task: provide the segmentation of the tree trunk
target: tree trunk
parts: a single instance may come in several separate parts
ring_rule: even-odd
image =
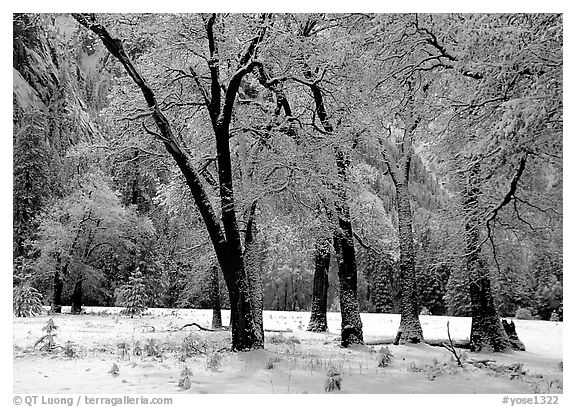
[[[398,228],[400,248],[400,264],[401,304],[401,317],[400,326],[395,340],[395,344],[418,343],[423,341],[423,334],[419,318],[419,314],[416,281],[415,264],[415,258],[413,240],[412,217],[409,192],[407,183],[395,182],[397,201],[398,223]]]
[[[363,339],[362,324],[359,311],[359,305],[357,295],[357,274],[353,241],[352,228],[349,218],[344,218],[339,216],[339,224],[340,228],[334,232],[334,244],[338,266],[339,286],[341,321],[341,346],[346,347],[352,343],[363,344]]]
[[[467,256],[467,269],[469,276],[469,288],[470,292],[472,321],[470,340],[470,349],[474,352],[484,351],[493,352],[500,352],[509,348],[510,344],[501,322],[492,296],[490,279],[486,265],[477,255],[473,254]]]
[[[328,276],[330,261],[330,241],[324,238],[318,236],[315,243],[315,268],[313,284],[313,291],[311,317],[307,330],[315,332],[324,332],[328,330],[327,321],[327,296],[329,284]]]
[[[221,305],[220,291],[219,282],[219,266],[215,263],[211,265],[211,290],[210,295],[213,313],[212,314],[212,329],[218,329],[222,328]]]
[[[251,206],[247,226],[245,241],[245,249],[244,254],[247,279],[254,323],[255,331],[258,336],[259,341],[264,342],[263,311],[263,288],[262,279],[264,256],[264,249],[257,226],[256,219],[256,211],[257,201],[254,201]]]
[[[280,311],[280,286],[277,281],[276,283],[275,281],[275,285],[274,298],[276,311]]]
[[[72,297],[71,313],[74,314],[80,314],[82,309],[82,299],[83,293],[82,284],[82,280],[79,280],[75,282],[74,289]]]
[[[58,254],[56,259],[57,263],[55,272],[53,280],[53,296],[51,308],[51,311],[55,313],[61,313],[62,303],[62,295],[64,283],[62,276],[67,276],[68,270],[68,263],[62,265],[61,256],[62,255]],[[74,247],[78,234],[72,246]]]
[[[230,304],[230,323],[232,334],[232,349],[235,351],[246,351],[252,349],[263,348],[263,343],[256,331],[252,311],[252,303],[248,294],[249,288],[243,265],[240,267],[235,263],[224,263],[227,268],[226,274],[234,276],[234,278],[225,278],[226,284],[229,292]]]
[[[476,185],[476,180],[478,169],[475,165],[463,195],[463,206],[465,218],[466,262],[471,303],[472,324],[470,338],[470,349],[474,352],[484,351],[493,352],[500,352],[510,348],[510,343],[499,317],[493,298],[489,273],[486,263],[481,257],[480,234],[482,215],[479,205],[480,190]]]
[[[64,283],[61,276],[67,274],[67,264],[62,266],[61,258],[59,254],[57,256],[57,262],[56,269],[54,274],[53,283],[53,295],[51,307],[51,311],[54,313],[61,313],[62,303],[62,294]]]
[[[64,283],[60,276],[60,271],[56,270],[54,275],[53,284],[53,299],[51,307],[51,311],[55,313],[61,313],[62,303],[62,294]]]

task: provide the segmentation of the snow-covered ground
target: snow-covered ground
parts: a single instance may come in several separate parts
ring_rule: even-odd
[[[61,347],[49,353],[33,349],[35,342],[46,333],[42,329],[50,317],[14,318],[13,330],[14,350],[14,393],[318,393],[324,391],[327,371],[331,365],[341,372],[343,393],[562,393],[563,325],[558,322],[515,320],[518,334],[528,351],[499,354],[471,354],[464,351],[466,360],[490,359],[492,367],[521,363],[524,374],[514,378],[508,373],[464,363],[464,368],[458,368],[445,348],[425,345],[403,346],[387,346],[393,356],[388,367],[378,367],[380,345],[345,349],[339,348],[340,314],[328,313],[329,333],[311,333],[305,331],[309,318],[309,312],[264,311],[265,329],[291,330],[290,334],[266,332],[266,349],[243,353],[219,352],[221,360],[208,367],[209,355],[183,352],[184,339],[190,335],[195,345],[210,352],[230,347],[230,332],[206,332],[190,327],[179,329],[192,321],[209,328],[211,319],[211,310],[150,309],[144,317],[131,318],[118,315],[119,308],[85,307],[86,315],[73,316],[66,313],[52,317],[57,327],[56,344],[64,347],[69,340],[75,356],[67,357]],[[446,324],[449,320],[451,336],[455,340],[469,338],[470,318],[429,316],[420,316],[425,339],[447,339]],[[399,314],[362,314],[365,341],[394,336],[399,325]],[[152,338],[160,349],[159,356],[133,355],[137,343],[141,348]],[[186,366],[191,372],[189,389],[184,390],[178,387],[182,371]],[[114,363],[119,367],[119,375],[108,373]],[[228,325],[229,312],[223,310],[223,324]]]

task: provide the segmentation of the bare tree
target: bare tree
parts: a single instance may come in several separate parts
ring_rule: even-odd
[[[79,23],[96,34],[108,50],[123,66],[130,77],[139,88],[151,112],[157,131],[145,127],[147,132],[162,141],[167,151],[175,161],[184,177],[208,231],[228,288],[231,307],[232,348],[237,351],[263,347],[263,339],[257,334],[258,330],[255,325],[245,267],[241,240],[236,214],[229,140],[230,136],[230,126],[237,92],[244,77],[259,64],[255,59],[258,45],[265,33],[265,28],[261,29],[251,42],[239,61],[238,67],[223,90],[220,74],[217,42],[214,33],[214,26],[217,16],[213,13],[205,22],[210,57],[208,61],[210,76],[210,90],[205,90],[197,74],[190,69],[208,111],[216,141],[218,172],[218,182],[221,204],[222,224],[218,219],[201,178],[188,152],[175,136],[170,122],[161,109],[154,92],[126,53],[121,40],[112,37],[104,26],[98,22],[95,14],[72,14]]]

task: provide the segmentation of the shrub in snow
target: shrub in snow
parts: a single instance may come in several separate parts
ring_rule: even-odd
[[[213,352],[207,356],[206,365],[207,369],[212,370],[210,371],[216,372],[220,370],[221,363],[222,357],[219,352],[215,351],[216,352]]]
[[[66,344],[63,349],[65,355],[69,358],[76,358],[79,356],[78,355],[75,348],[74,349],[74,345],[71,341],[67,341]]]
[[[274,368],[276,363],[280,362],[282,359],[277,356],[271,356],[266,362],[265,368],[268,369],[272,369]]]
[[[129,353],[130,347],[130,346],[127,342],[123,341],[124,342],[120,342],[117,344],[118,354],[121,359],[124,360],[125,358],[130,359]]]
[[[441,362],[434,358],[432,365],[426,365],[423,370],[426,374],[429,381],[434,381],[436,377],[443,375],[450,374],[450,375],[458,373],[460,371],[458,365],[452,361],[448,362]]]
[[[148,299],[146,292],[146,289],[143,276],[138,267],[130,276],[128,283],[124,285],[119,289],[118,296],[118,305],[125,308],[121,312],[122,314],[129,315],[131,318],[136,315],[140,316],[147,308],[146,304]]]
[[[184,361],[186,358],[201,354],[207,354],[208,345],[205,340],[196,336],[196,335],[192,333],[184,338],[181,348],[180,360]]]
[[[334,366],[330,367],[327,373],[327,378],[325,384],[325,392],[330,392],[334,391],[341,390],[341,385],[342,379],[340,375],[340,373]]]
[[[18,317],[28,317],[42,314],[42,295],[33,287],[26,283],[13,289],[13,312]]]
[[[299,339],[293,335],[288,337],[285,336],[281,334],[275,334],[271,336],[270,336],[268,340],[270,343],[275,344],[299,344],[301,343]]]
[[[518,310],[516,312],[515,317],[516,319],[529,320],[533,319],[533,317],[532,313],[529,309],[523,308],[518,308]]]
[[[143,350],[146,355],[151,357],[162,358],[162,350],[161,345],[157,340],[153,338],[149,338],[145,345]]]
[[[139,341],[135,341],[132,352],[134,356],[141,356],[142,354],[142,349]]]
[[[415,362],[412,362],[408,365],[407,370],[409,372],[421,372],[424,370],[418,366],[417,367]]]
[[[191,386],[191,382],[190,377],[193,375],[191,370],[186,365],[180,373],[181,377],[177,386],[183,390],[189,390]]]
[[[111,368],[108,372],[110,374],[114,377],[118,376],[119,374],[119,368],[117,364],[115,363],[114,362]]]
[[[392,355],[388,347],[386,347],[388,346],[381,348],[378,354],[378,359],[377,357],[378,363],[378,367],[382,368],[386,367],[390,364]]]

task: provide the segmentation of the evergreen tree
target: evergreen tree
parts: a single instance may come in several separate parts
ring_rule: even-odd
[[[13,291],[13,311],[15,316],[20,317],[28,317],[42,314],[42,295],[33,287],[27,282],[26,282],[20,286],[15,287]]]
[[[147,309],[147,305],[148,296],[146,292],[146,287],[144,283],[144,278],[138,266],[135,271],[130,276],[127,284],[124,285],[120,288],[118,298],[118,305],[124,307],[123,314],[130,315],[130,317],[139,316]]]
[[[466,274],[462,267],[460,267],[452,270],[450,274],[444,295],[444,299],[447,309],[447,315],[456,316],[470,316],[471,309],[470,298],[468,290],[468,283]]]
[[[46,189],[49,184],[48,173],[49,166],[48,149],[46,142],[46,119],[41,113],[28,113],[22,119],[21,124],[16,126],[14,134],[13,171],[13,246],[14,259],[27,254],[26,245],[26,240],[30,238],[37,226],[37,217],[46,201],[47,193]]]

